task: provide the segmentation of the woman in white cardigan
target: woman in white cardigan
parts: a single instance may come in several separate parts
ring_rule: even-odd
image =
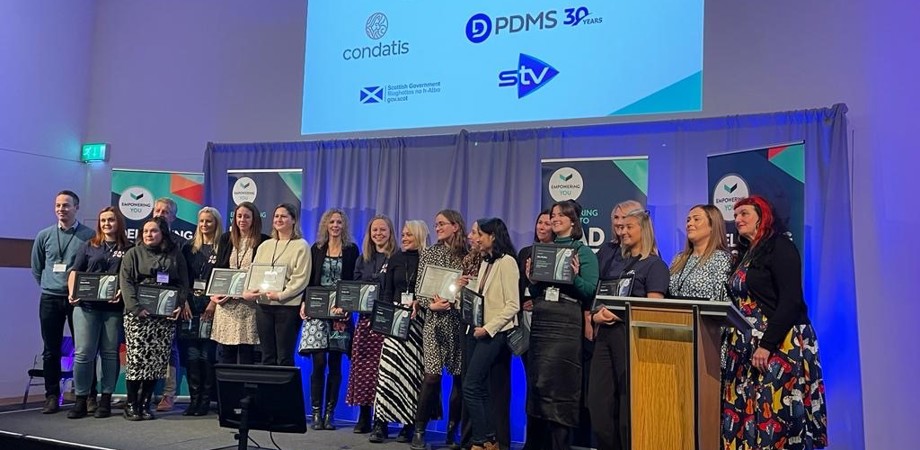
[[[467,409],[472,426],[472,449],[497,449],[495,417],[489,398],[490,372],[498,357],[507,347],[506,333],[516,325],[515,319],[520,307],[519,298],[519,273],[514,250],[506,225],[499,218],[488,218],[475,221],[472,230],[473,239],[477,241],[483,257],[478,276],[478,285],[475,289],[484,297],[483,326],[469,327],[466,336],[467,342],[464,350],[468,361],[463,380],[464,405]]]

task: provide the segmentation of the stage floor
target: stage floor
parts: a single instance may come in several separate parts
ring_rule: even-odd
[[[66,404],[60,413],[49,415],[42,415],[39,407],[22,410],[16,409],[0,412],[0,444],[0,448],[11,449],[25,447],[25,441],[44,441],[46,448],[73,448],[120,449],[157,449],[196,450],[218,448],[237,444],[233,436],[235,430],[219,427],[216,413],[203,417],[183,417],[179,406],[173,412],[157,413],[157,419],[151,421],[129,422],[122,417],[120,409],[113,410],[118,414],[101,420],[90,417],[80,419],[66,419],[66,412],[70,406]],[[275,447],[266,431],[252,431],[250,435],[262,448],[287,450],[300,449],[397,449],[406,450],[408,445],[390,440],[382,444],[368,443],[367,434],[356,434],[352,433],[353,423],[339,422],[340,428],[335,431],[309,431],[302,435],[274,433]],[[429,441],[436,440],[430,447],[434,448],[444,447],[442,433],[429,432]],[[13,444],[17,439],[22,439],[23,445]],[[398,430],[391,430],[390,434],[393,439]],[[250,440],[250,449],[257,446]]]

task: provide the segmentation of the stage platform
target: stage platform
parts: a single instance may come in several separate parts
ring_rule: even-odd
[[[0,450],[95,449],[101,450],[114,449],[136,450],[147,449],[204,450],[235,445],[234,430],[219,427],[216,414],[200,417],[186,417],[181,415],[180,404],[173,412],[157,413],[157,419],[151,421],[129,422],[121,416],[122,410],[116,409],[112,417],[103,419],[89,417],[81,419],[66,419],[66,412],[71,406],[66,404],[59,413],[48,415],[41,414],[39,404],[34,404],[31,408],[23,409],[7,407],[0,413]],[[273,433],[275,447],[267,431],[250,431],[250,448],[280,449],[285,450],[303,449],[330,450],[335,449],[374,450],[397,449],[406,450],[409,444],[393,442],[398,429],[390,430],[391,440],[381,444],[368,443],[368,434],[353,434],[352,429],[355,424],[342,421],[336,423],[341,427],[334,431],[318,431],[310,430],[305,434],[293,434]],[[429,431],[428,438],[432,448],[443,448],[444,434]]]

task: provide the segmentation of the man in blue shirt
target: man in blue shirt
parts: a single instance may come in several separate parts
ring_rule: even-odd
[[[36,237],[32,248],[31,261],[32,274],[41,288],[40,307],[40,326],[44,345],[43,354],[43,365],[46,401],[42,410],[43,414],[51,414],[59,411],[61,371],[61,348],[63,337],[63,327],[66,319],[73,336],[72,307],[68,302],[67,273],[73,264],[77,251],[83,243],[92,238],[96,232],[75,220],[79,206],[79,198],[73,191],[65,190],[58,193],[55,198],[55,213],[59,222],[40,231]]]

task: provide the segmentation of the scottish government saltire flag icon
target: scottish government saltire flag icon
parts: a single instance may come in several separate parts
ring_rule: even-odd
[[[360,92],[360,102],[365,104],[378,103],[383,102],[383,91],[382,86],[371,86],[362,88]]]

